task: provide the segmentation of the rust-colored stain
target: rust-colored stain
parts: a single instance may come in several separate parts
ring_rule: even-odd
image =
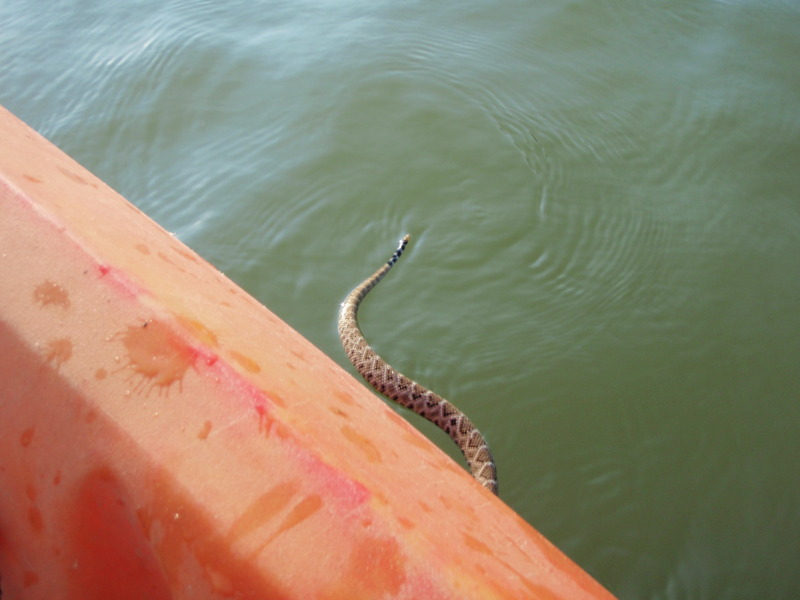
[[[234,350],[229,351],[232,358],[247,371],[251,373],[259,373],[261,369],[257,362],[249,357],[241,353]]]
[[[472,549],[485,554],[492,557],[493,552],[491,548],[473,536],[468,533],[463,533],[463,535],[465,546]]]
[[[192,262],[197,263],[198,261],[196,255],[190,251],[183,249],[179,247],[174,247],[171,249],[178,254]]]
[[[46,346],[46,350],[44,354],[45,358],[48,363],[53,363],[57,369],[59,368],[71,358],[73,346],[71,340],[67,338],[58,338],[49,341]]]
[[[398,523],[405,529],[410,530],[416,528],[416,524],[408,518],[402,516],[398,516],[397,519]]]
[[[28,447],[32,441],[34,436],[35,431],[35,427],[31,426],[24,430],[20,436],[20,443],[22,447]]]
[[[97,188],[97,184],[93,182],[88,181],[78,174],[73,171],[64,168],[59,166],[58,168],[61,173],[69,179],[77,183],[84,185],[89,185],[93,187]]]
[[[341,429],[343,436],[349,441],[357,446],[363,453],[365,457],[369,462],[376,463],[382,462],[381,454],[376,445],[369,439],[348,425],[344,425]]]
[[[226,537],[229,542],[233,543],[256,530],[272,519],[289,505],[300,489],[299,483],[291,482],[284,482],[275,486],[260,497],[235,521]]]
[[[302,523],[322,508],[323,502],[320,496],[316,494],[311,494],[295,505],[284,518],[278,528],[264,541],[260,544],[255,553],[262,551],[267,546],[273,542],[277,537]]]
[[[350,418],[348,413],[345,411],[337,407],[333,406],[328,406],[329,410],[334,414],[338,416],[343,418],[348,419]]]
[[[266,395],[272,403],[279,407],[284,408],[287,406],[287,402],[279,395],[273,392]]]
[[[34,288],[33,296],[35,301],[40,303],[44,306],[52,304],[66,309],[70,307],[69,293],[60,285],[49,280],[48,280]]]
[[[126,368],[145,379],[150,386],[157,386],[167,389],[176,382],[181,382],[189,367],[193,365],[197,355],[196,351],[189,347],[185,343],[168,325],[157,319],[153,319],[137,325],[132,325],[119,334],[128,353],[128,363]]]
[[[173,266],[177,267],[176,263],[167,256],[164,252],[160,251],[158,253],[157,251],[157,256],[163,261]],[[179,270],[185,272],[184,268]]]
[[[403,435],[403,439],[407,442],[419,448],[430,452],[431,450],[432,444],[429,440],[418,433],[414,433],[408,432]],[[399,422],[406,423],[402,418],[398,416]],[[397,413],[389,413],[395,415]]]
[[[265,437],[269,438],[273,436],[277,437],[278,439],[285,440],[291,436],[291,430],[283,423],[276,420],[270,420],[268,424],[262,432]]]
[[[203,440],[207,439],[207,438],[210,433],[212,429],[212,422],[208,420],[205,420],[203,426],[197,436],[199,439]]]
[[[409,423],[395,411],[391,410],[386,416],[395,423],[405,427],[407,430],[410,426]],[[420,437],[423,441],[427,441],[427,438],[425,438],[419,434],[418,437]],[[416,429],[413,430],[417,433],[419,432]]]
[[[333,391],[335,397],[340,400],[345,404],[352,406],[356,405],[356,401],[349,395],[337,389]]]
[[[304,364],[308,364],[309,360],[307,356],[303,353],[297,351],[293,349],[290,349],[290,353],[297,358],[300,362]]]
[[[214,348],[218,348],[218,340],[216,334],[202,323],[196,320],[187,317],[179,316],[178,320],[181,325],[198,338],[201,343]]]
[[[316,494],[311,494],[294,506],[290,512],[285,518],[276,532],[271,537],[270,541],[279,535],[295,527],[313,515],[322,507],[323,503],[321,497]]]
[[[41,179],[35,176],[27,174],[22,174],[22,177],[31,182],[36,183],[42,183]]]

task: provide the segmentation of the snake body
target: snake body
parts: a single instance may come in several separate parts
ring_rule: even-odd
[[[365,296],[375,287],[394,265],[402,254],[410,238],[406,235],[388,261],[369,277],[352,290],[341,304],[338,323],[339,336],[347,356],[358,371],[377,391],[394,401],[424,417],[446,432],[460,448],[474,477],[481,485],[497,495],[497,483],[496,468],[492,455],[485,439],[468,417],[450,402],[392,368],[376,353],[363,336],[357,321],[358,309]]]

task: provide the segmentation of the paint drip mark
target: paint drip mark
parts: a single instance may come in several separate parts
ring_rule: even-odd
[[[176,382],[180,385],[189,367],[193,365],[198,353],[186,344],[171,328],[161,321],[153,319],[138,325],[128,326],[126,330],[118,334],[127,350],[128,363],[124,368],[142,378],[142,384],[149,389],[157,387],[167,391]]]

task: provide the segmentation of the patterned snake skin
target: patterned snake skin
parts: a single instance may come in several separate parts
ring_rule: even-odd
[[[447,433],[459,447],[464,455],[474,478],[485,487],[497,495],[497,484],[496,467],[486,441],[468,417],[448,401],[398,372],[386,363],[368,344],[358,326],[357,314],[360,304],[367,294],[388,272],[400,257],[410,239],[407,234],[389,260],[378,270],[354,289],[341,304],[338,323],[338,329],[341,341],[348,357],[358,371],[377,391],[429,420]]]

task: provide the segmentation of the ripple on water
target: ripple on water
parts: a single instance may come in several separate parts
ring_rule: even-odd
[[[791,418],[796,412],[798,184],[797,54],[796,8],[785,2],[616,3],[232,3],[183,1],[166,3],[58,3],[44,12],[8,5],[1,42],[4,104],[221,267],[305,334],[344,361],[334,334],[335,307],[349,287],[387,257],[407,225],[414,241],[408,257],[363,309],[365,332],[391,362],[463,407],[488,436],[501,462],[502,485],[523,516],[546,527],[609,583],[627,579],[631,596],[657,597],[665,575],[687,597],[717,577],[729,584],[738,574],[718,566],[751,564],[750,579],[770,585],[769,573],[791,573],[796,524],[781,528],[795,503],[786,453],[795,449]],[[736,548],[790,549],[754,554],[770,558],[762,566]],[[747,513],[761,536],[737,527],[736,515]]]

